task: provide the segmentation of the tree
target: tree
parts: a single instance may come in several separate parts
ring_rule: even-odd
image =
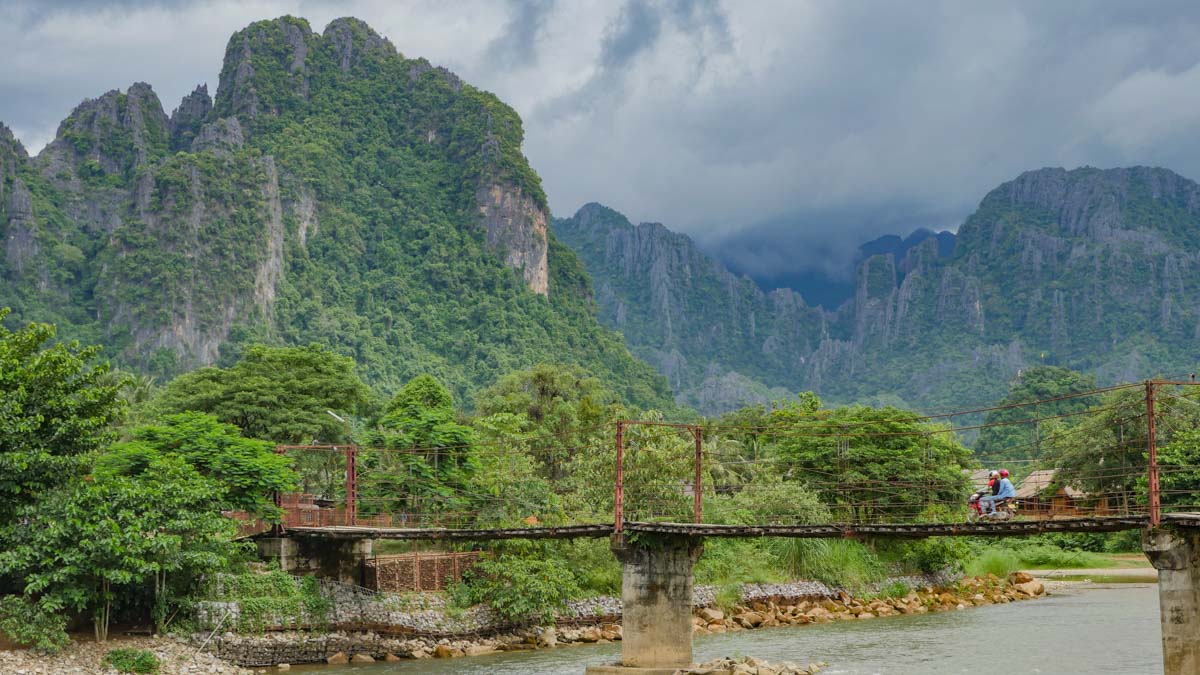
[[[166,385],[154,406],[161,413],[197,411],[210,413],[222,422],[235,425],[250,437],[277,443],[305,444],[314,442],[344,443],[350,441],[347,426],[330,415],[327,411],[357,414],[364,411],[369,399],[369,391],[355,372],[353,360],[316,345],[282,348],[257,345],[246,348],[243,358],[230,368],[207,367],[181,376]]]
[[[817,490],[825,502],[841,507],[841,517],[866,521],[879,519],[894,520],[934,514],[948,505],[960,503],[968,488],[963,469],[969,466],[970,454],[947,429],[917,420],[912,412],[889,407],[879,408],[853,406],[828,410],[812,416],[797,416],[793,410],[778,411],[773,416],[779,427],[776,451],[788,470],[785,474],[806,481]]]
[[[458,505],[458,489],[472,472],[470,450],[474,435],[473,428],[458,423],[452,395],[438,380],[428,375],[420,375],[409,381],[389,402],[376,428],[366,439],[368,444],[381,448],[380,452],[364,453],[360,460],[363,476],[359,491],[364,499],[364,511],[368,513],[375,510],[445,510]]]
[[[47,345],[55,336],[54,325],[31,324],[22,330],[10,331],[0,325],[0,526],[11,521],[17,510],[33,501],[42,492],[62,484],[82,472],[87,454],[107,445],[114,436],[113,425],[121,416],[123,405],[118,396],[119,383],[106,382],[107,364],[91,364],[98,352],[97,347],[80,347],[76,342]],[[8,309],[0,309],[0,321],[8,314]]]
[[[504,377],[476,397],[477,411],[483,417],[504,413],[515,415],[520,421],[519,432],[532,437],[528,450],[538,461],[548,477],[555,480],[563,477],[563,467],[577,452],[590,450],[605,438],[611,439],[613,425],[623,409],[614,394],[603,386],[601,382],[578,367],[543,364],[529,369],[512,373]]]
[[[200,474],[213,480],[222,493],[220,503],[222,509],[243,511],[270,520],[278,517],[278,510],[271,499],[274,492],[294,489],[297,479],[289,458],[275,453],[271,443],[243,437],[236,426],[219,422],[214,416],[205,413],[190,412],[165,416],[160,423],[138,427],[131,432],[132,440],[116,444],[97,460],[96,476],[138,476],[166,456],[181,459]]]
[[[69,609],[92,614],[97,641],[106,640],[114,603],[149,583],[155,600],[155,619],[163,622],[169,602],[168,582],[175,573],[185,580],[195,579],[199,574],[225,568],[239,548],[233,541],[237,523],[221,515],[222,488],[177,457],[158,457],[134,475],[89,476],[43,495],[43,499],[22,509],[23,524],[9,527],[11,546],[0,554],[0,572],[22,578],[26,595],[55,610]]]
[[[1039,418],[1052,418],[1066,414],[1081,412],[1095,406],[1099,399],[1095,396],[1081,396],[1050,400],[1093,390],[1097,386],[1093,376],[1055,366],[1037,366],[1020,372],[1010,384],[1008,395],[997,404],[1003,408],[990,411],[984,416],[984,425],[973,451],[985,462],[996,460],[1018,461],[1028,459],[1040,459],[1042,430]],[[1034,406],[1014,406],[1014,404],[1048,401]]]
[[[1132,387],[1102,394],[1094,413],[1062,420],[1045,425],[1042,441],[1048,455],[1042,466],[1058,468],[1054,483],[1076,488],[1097,498],[1106,497],[1114,507],[1125,508],[1131,503],[1145,503],[1148,466],[1147,429],[1145,390],[1141,387]],[[1189,481],[1189,457],[1193,454],[1194,429],[1200,426],[1200,406],[1189,391],[1160,386],[1157,396],[1155,420],[1160,463],[1170,463],[1171,467],[1160,472],[1163,490],[1187,503],[1195,489]]]

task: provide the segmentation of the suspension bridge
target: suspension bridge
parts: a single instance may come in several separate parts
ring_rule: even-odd
[[[628,667],[671,668],[691,662],[691,569],[707,537],[892,538],[1029,536],[1047,532],[1109,532],[1141,529],[1145,552],[1160,572],[1166,673],[1200,673],[1200,496],[1193,481],[1199,477],[1200,387],[1193,381],[1150,380],[1022,403],[927,415],[865,409],[844,417],[827,411],[786,410],[749,424],[628,420],[455,447],[403,448],[315,445],[277,447],[292,457],[301,477],[301,491],[275,496],[283,518],[274,526],[250,526],[260,539],[260,549],[285,564],[305,559],[333,560],[329,575],[351,575],[374,540],[397,540],[468,543],[508,539],[608,538],[624,569],[625,636],[622,663]],[[1008,467],[1018,486],[1015,516],[1005,520],[972,520],[965,499],[979,486],[981,469]],[[989,449],[985,468],[960,443],[981,433],[1005,443]],[[470,471],[489,471],[503,479],[489,488],[460,479]],[[541,488],[524,494],[526,483]]]

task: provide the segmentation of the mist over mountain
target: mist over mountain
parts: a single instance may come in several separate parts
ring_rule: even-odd
[[[1061,365],[1091,373],[1102,383],[1190,373],[1200,354],[1200,186],[1164,168],[1134,167],[1121,169],[1031,170],[989,192],[956,234],[919,231],[908,237],[883,237],[860,246],[851,297],[835,309],[817,307],[800,291],[780,288],[765,294],[751,279],[737,276],[686,238],[654,223],[634,226],[618,213],[593,204],[553,225],[563,239],[579,252],[596,283],[601,320],[623,332],[633,350],[669,376],[679,399],[709,412],[768,399],[772,390],[813,390],[834,401],[901,401],[927,411],[996,401],[1016,371],[1033,364]]]

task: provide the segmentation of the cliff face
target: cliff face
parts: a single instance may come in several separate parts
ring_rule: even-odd
[[[685,236],[671,232],[659,224],[646,223],[634,226],[621,214],[597,204],[588,204],[568,219],[554,221],[555,234],[580,253],[594,279],[601,320],[624,334],[634,352],[657,367],[668,378],[680,402],[707,412],[747,402],[766,402],[780,395],[769,388],[787,379],[779,375],[796,371],[818,340],[822,324],[820,311],[808,307],[797,294],[784,290],[766,294],[747,278],[738,278],[700,250]]]
[[[425,61],[406,59],[387,41],[357,19],[338,19],[316,34],[303,19],[285,17],[253,24],[230,38],[215,99],[200,85],[167,116],[150,86],[142,83],[83,102],[60,126],[55,140],[31,159],[5,128],[0,128],[0,304],[14,306],[10,321],[45,320],[61,324],[63,336],[103,342],[122,365],[166,376],[227,358],[248,341],[333,344],[358,357],[366,375],[387,387],[422,372],[433,372],[464,396],[509,370],[543,361],[578,363],[611,381],[619,381],[633,400],[656,405],[668,400],[666,382],[632,357],[617,336],[597,324],[571,252],[552,241],[541,183],[521,153],[522,122],[507,105]]]
[[[621,215],[591,204],[570,219],[555,222],[556,231],[579,252],[596,280],[602,320],[625,333],[632,347],[667,375],[680,398],[711,411],[760,400],[765,389],[705,399],[706,373],[736,374],[763,385],[794,390],[813,389],[829,399],[871,401],[883,395],[925,409],[948,409],[997,400],[1017,370],[1039,362],[1091,371],[1103,382],[1126,381],[1161,374],[1185,374],[1195,369],[1200,320],[1200,186],[1165,169],[1129,168],[1030,171],[990,192],[953,238],[937,235],[873,242],[861,248],[853,299],[832,313],[807,307],[797,294],[784,290],[765,296],[745,280],[738,280],[697,250],[687,238],[655,225],[632,226]]]

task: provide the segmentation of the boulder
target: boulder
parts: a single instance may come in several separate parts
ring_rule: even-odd
[[[1008,577],[1008,583],[1011,585],[1017,585],[1027,583],[1034,580],[1033,576],[1025,572],[1018,571],[1011,573]]]
[[[711,623],[715,621],[722,621],[725,616],[721,610],[713,608],[701,608],[698,614],[706,623]]]
[[[1035,596],[1043,594],[1045,590],[1043,584],[1039,581],[1035,579],[1031,579],[1030,581],[1016,584],[1013,586],[1019,591],[1030,596]]]
[[[436,645],[433,656],[436,658],[453,658],[453,650],[447,645]]]
[[[357,653],[352,656],[350,660],[351,663],[374,663],[375,659],[371,655],[362,653]]]
[[[327,665],[343,665],[349,663],[349,656],[344,652],[338,652],[326,658]]]
[[[385,654],[384,658],[385,662],[397,662],[403,660],[398,656],[390,652]]]

